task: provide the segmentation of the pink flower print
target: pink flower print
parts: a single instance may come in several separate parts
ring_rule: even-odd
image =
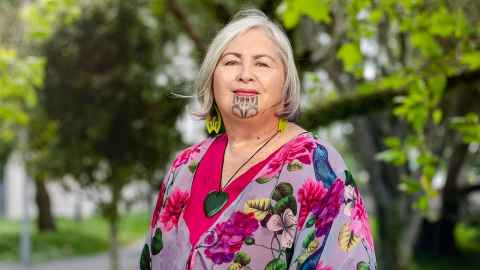
[[[297,160],[304,164],[312,164],[312,153],[316,146],[315,141],[307,136],[300,136],[294,140],[280,150],[272,159],[269,163],[267,170],[266,176],[270,177],[276,174],[281,169],[283,165],[286,165],[295,160]]]
[[[163,210],[160,217],[161,222],[164,226],[166,231],[168,231],[178,224],[179,218],[182,212],[186,206],[188,202],[189,198],[189,193],[185,191],[181,191],[180,189],[175,189],[169,197]]]
[[[363,200],[359,195],[358,189],[356,189],[356,197],[355,204],[351,212],[351,218],[352,220],[348,227],[354,232],[354,234],[359,236],[366,240],[369,246],[369,247],[373,249],[373,241],[370,228],[368,221],[368,215],[364,206]]]
[[[319,237],[327,233],[333,221],[340,211],[340,207],[343,201],[344,183],[341,179],[337,179],[331,187],[329,191],[323,199],[316,203],[313,207],[312,211],[316,217],[316,221],[315,225],[316,229],[316,236]]]
[[[282,248],[291,248],[292,246],[295,232],[296,218],[291,209],[287,208],[281,218],[279,214],[272,215],[267,223],[267,228],[271,231],[281,233],[280,239],[280,243]]]
[[[313,207],[315,203],[323,199],[328,190],[324,187],[323,182],[317,181],[310,178],[303,185],[298,192],[298,196],[300,204],[299,221],[296,228],[301,229],[303,226],[305,221]]]
[[[316,270],[332,270],[332,268],[330,266],[324,265],[323,264],[322,260],[321,262],[320,260],[315,269]]]
[[[216,264],[220,264],[233,261],[234,255],[237,251],[239,251],[245,239],[253,234],[258,228],[260,226],[253,213],[245,214],[241,212],[235,212],[227,221],[217,224],[214,229],[205,238],[204,242],[207,247],[204,254]]]
[[[158,219],[160,215],[161,208],[163,203],[163,199],[165,190],[165,186],[164,183],[161,183],[159,191],[157,197],[156,205],[152,215],[151,223],[151,227],[152,231],[153,229],[157,223]]]
[[[201,144],[197,144],[183,150],[178,156],[177,154],[177,156],[173,163],[172,168],[174,170],[180,166],[184,164],[188,163],[189,160],[195,157],[195,155],[199,153]]]

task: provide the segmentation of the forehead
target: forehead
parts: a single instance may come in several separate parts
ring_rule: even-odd
[[[230,41],[226,47],[224,51],[223,55],[230,53],[237,53],[243,55],[254,55],[263,54],[268,55],[275,58],[280,58],[278,45],[274,42],[270,36],[266,33],[264,29],[256,27],[248,30],[240,34]]]

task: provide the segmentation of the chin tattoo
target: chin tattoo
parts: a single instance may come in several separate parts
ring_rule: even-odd
[[[259,110],[259,98],[257,95],[253,96],[240,96],[234,95],[233,101],[232,112],[235,115],[243,119],[249,118],[254,116],[258,114]]]

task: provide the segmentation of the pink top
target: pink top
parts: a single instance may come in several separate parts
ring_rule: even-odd
[[[189,202],[184,211],[184,219],[189,230],[190,236],[190,243],[194,246],[205,231],[212,226],[221,214],[237,197],[250,182],[253,178],[274,155],[279,149],[275,151],[265,159],[251,167],[244,173],[228,183],[224,191],[228,193],[228,201],[221,211],[211,217],[206,216],[204,210],[204,200],[209,192],[214,191],[218,191],[223,163],[224,152],[228,141],[226,134],[222,134],[215,139],[200,162],[197,168],[193,179],[191,196]]]

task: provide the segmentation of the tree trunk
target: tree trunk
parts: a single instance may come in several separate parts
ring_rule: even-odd
[[[119,253],[118,230],[118,222],[119,220],[118,205],[120,198],[120,194],[119,187],[114,184],[112,187],[112,199],[109,203],[106,210],[106,214],[108,218],[109,222],[110,230],[110,270],[119,270]]]
[[[449,159],[445,186],[442,191],[442,201],[441,212],[439,220],[433,222],[425,220],[422,225],[422,232],[416,244],[416,248],[417,252],[425,253],[430,255],[439,256],[458,256],[459,250],[454,237],[454,231],[458,218],[462,196],[461,191],[458,186],[458,181],[460,173],[468,152],[468,145],[461,142],[455,145],[452,153]]]
[[[355,119],[353,122],[355,130],[350,142],[364,168],[368,171],[370,176],[369,185],[374,197],[378,228],[376,243],[378,269],[401,270],[412,269],[413,253],[413,248],[422,220],[421,216],[412,209],[413,197],[400,191],[397,187],[401,180],[401,174],[407,173],[405,168],[397,167],[375,160],[375,154],[385,150],[382,139],[388,136],[401,134],[405,127],[387,113],[379,113],[378,115]]]
[[[111,266],[110,269],[113,270],[119,270],[118,240],[117,235],[118,237],[118,217],[110,219],[110,246],[111,244],[110,251]]]
[[[458,221],[458,217],[461,203],[465,196],[464,195],[458,184],[462,168],[466,160],[468,153],[468,144],[464,143],[458,133],[446,128],[449,131],[443,137],[453,146],[445,151],[444,144],[440,144],[440,149],[438,149],[438,155],[442,155],[444,159],[448,161],[447,173],[446,177],[445,186],[442,190],[442,202],[439,220],[433,221],[429,221],[425,220],[422,225],[421,234],[415,246],[417,252],[435,256],[456,256],[460,252],[456,243],[454,235],[455,226]],[[448,94],[444,100],[442,106],[448,117],[462,116],[469,112],[473,112],[480,113],[477,103],[480,97],[475,91],[471,91],[471,87],[463,87],[463,88]]]
[[[39,231],[41,232],[52,231],[56,231],[56,226],[51,210],[50,196],[46,187],[46,182],[42,179],[36,179],[35,184],[36,188],[36,192],[35,199],[37,206],[38,210],[37,225]]]

